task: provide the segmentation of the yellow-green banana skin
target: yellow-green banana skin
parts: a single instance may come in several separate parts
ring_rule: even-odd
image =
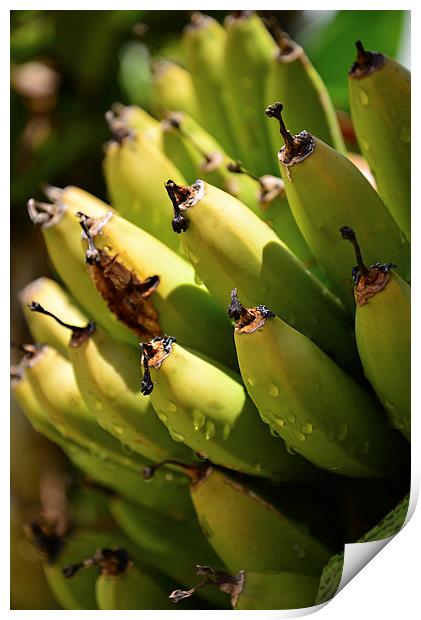
[[[237,288],[239,297],[250,308],[263,303],[289,323],[313,340],[340,363],[347,364],[357,356],[354,338],[344,310],[339,301],[314,277],[270,228],[240,202],[233,197],[205,182],[203,197],[193,206],[186,211],[190,226],[181,235],[186,252],[197,273],[220,306],[226,309],[232,288]]]
[[[166,429],[158,419],[148,397],[140,396],[140,354],[131,347],[115,341],[98,330],[79,346],[68,348],[79,390],[88,407],[93,413],[99,425],[131,450],[155,462],[171,459],[177,459],[187,463],[192,461],[191,451],[183,446],[172,441]]]
[[[262,572],[244,571],[244,581],[241,592],[238,596],[234,609],[243,610],[298,609],[313,606],[319,583],[318,577],[290,572]]]
[[[359,241],[365,252],[365,258],[368,264],[391,261],[398,265],[398,271],[405,279],[409,279],[410,267],[410,247],[408,242],[403,238],[397,225],[377,193],[358,169],[343,155],[333,149],[315,137],[315,150],[300,162],[286,167],[280,160],[280,167],[289,204],[298,225],[317,261],[324,268],[335,287],[336,292],[353,313],[355,306],[352,293],[352,282],[349,276],[355,261],[351,245],[345,252],[338,230],[345,223],[359,232]]]
[[[160,118],[164,117],[168,111],[178,111],[187,113],[200,123],[201,121],[201,115],[191,75],[188,71],[175,63],[164,60],[165,61],[154,62],[153,89],[154,91],[153,104],[154,113]]]
[[[159,370],[149,367],[154,388],[150,395],[151,402],[159,418],[168,429],[173,440],[183,442],[194,450],[207,455],[211,462],[247,474],[272,478],[283,481],[305,479],[314,474],[305,461],[289,454],[284,446],[272,437],[260,420],[257,412],[238,376],[227,369],[174,343],[170,355],[164,359]]]
[[[132,566],[127,569],[125,573],[115,576],[109,576],[102,574],[98,576],[95,587],[95,591],[98,608],[102,610],[157,610],[170,609],[171,603],[168,598],[168,594],[152,577],[145,573],[140,571],[136,566]]]
[[[272,58],[266,85],[266,102],[282,101],[284,108],[284,118],[286,126],[291,133],[295,134],[300,132],[304,126],[308,131],[341,152],[345,152],[345,145],[332,101],[326,87],[318,73],[300,46],[289,39],[290,51],[282,54],[278,48]],[[270,131],[272,147],[275,152],[279,149],[279,132],[273,122],[268,130]]]
[[[248,391],[263,418],[284,440],[286,444],[320,468],[339,474],[354,477],[381,477],[395,468],[400,452],[399,436],[390,429],[380,408],[371,396],[344,372],[311,341],[276,317],[266,321],[264,327],[251,333],[235,333],[235,340],[241,373]]]
[[[291,571],[318,576],[331,554],[325,546],[305,531],[302,525],[290,519],[236,480],[213,468],[209,468],[204,478],[194,483],[191,488],[192,499],[203,531],[216,552],[232,574],[240,570],[265,571]]]
[[[355,325],[357,344],[365,375],[369,380],[389,415],[392,425],[400,430],[406,438],[410,440],[411,428],[411,337],[410,286],[397,274],[392,272],[389,281],[384,289],[369,299],[365,305],[357,305]]]
[[[349,76],[349,91],[352,120],[362,152],[367,160],[376,182],[379,193],[395,220],[406,236],[410,239],[411,207],[411,73],[397,62],[385,56],[385,63],[381,68],[360,79]]]
[[[224,147],[230,153],[234,153],[233,142],[230,132],[223,86],[224,55],[227,35],[223,27],[214,19],[205,15],[194,13],[190,23],[185,29],[183,35],[183,41],[187,63],[193,82],[197,100],[199,105],[199,113],[203,124],[208,130]]]

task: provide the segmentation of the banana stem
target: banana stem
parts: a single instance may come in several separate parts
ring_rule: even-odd
[[[95,245],[91,234],[89,228],[88,222],[90,218],[85,214],[79,211],[75,214],[80,218],[80,225],[86,237],[88,242],[88,246],[85,257],[86,263],[91,265],[99,262],[99,253]]]
[[[119,144],[120,144],[126,139],[134,136],[134,132],[126,126],[122,120],[116,116],[112,110],[108,110],[105,115],[105,118],[112,134],[112,139]]]
[[[123,548],[119,547],[114,549],[105,548],[97,551],[94,555],[79,562],[66,566],[62,569],[62,573],[65,578],[71,578],[79,572],[83,568],[90,568],[94,566],[99,566],[102,574],[109,576],[117,576],[125,572],[133,562],[127,551]]]
[[[188,225],[188,220],[183,216],[179,205],[188,197],[189,193],[188,188],[184,188],[183,186],[178,186],[173,180],[168,180],[165,184],[165,188],[172,203],[174,212],[172,223],[173,231],[177,233],[186,232]]]
[[[153,391],[154,385],[151,378],[149,366],[149,357],[147,348],[146,343],[141,344],[142,352],[142,361],[144,370],[141,385],[141,394],[145,396],[149,395]]]
[[[350,241],[354,248],[358,267],[359,274],[366,276],[368,273],[368,269],[365,264],[363,260],[361,251],[355,233],[353,229],[347,226],[340,227],[340,231],[343,239]]]
[[[277,119],[279,123],[280,127],[280,133],[284,141],[286,151],[289,156],[293,155],[295,151],[295,144],[294,139],[290,132],[286,128],[284,121],[282,117],[283,103],[277,102],[272,104],[267,107],[265,112],[268,117]]]
[[[259,184],[263,192],[266,191],[266,187],[260,178],[251,173],[249,170],[244,167],[241,161],[236,160],[235,162],[231,162],[227,164],[228,171],[233,173],[240,174],[244,174]]]
[[[229,317],[237,322],[241,320],[245,322],[251,322],[256,318],[246,307],[242,305],[238,298],[237,291],[236,288],[231,291],[231,303],[228,308],[228,313]]]
[[[43,308],[38,302],[33,301],[27,305],[31,311],[49,316],[55,320],[59,324],[65,328],[71,330],[72,334],[70,345],[73,347],[77,347],[85,341],[96,330],[96,326],[93,321],[89,321],[87,325],[82,327],[68,324],[63,321],[58,317],[49,311]]]
[[[212,164],[212,159],[211,155],[204,150],[192,135],[187,132],[182,125],[182,121],[174,115],[173,116],[169,116],[166,120],[170,126],[174,128],[179,132],[181,136],[189,142],[204,159],[207,164]]]

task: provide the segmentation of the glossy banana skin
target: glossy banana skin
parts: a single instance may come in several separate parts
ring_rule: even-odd
[[[170,160],[141,132],[132,132],[120,141],[114,140],[110,141],[106,147],[103,167],[107,188],[111,203],[123,216],[155,237],[174,251],[179,252],[179,243],[172,233],[171,227],[167,225],[168,204],[163,184],[169,178],[183,179],[181,174]]]
[[[171,608],[171,603],[168,599],[168,595],[164,588],[153,578],[149,575],[139,570],[136,565],[132,565],[122,574],[115,576],[108,576],[104,574],[100,574],[96,581],[95,588],[95,592],[98,608],[102,610],[137,610],[141,609],[162,610]]]
[[[142,464],[138,464],[136,455],[132,452],[129,456],[122,451],[120,442],[99,427],[93,415],[87,408],[78,389],[74,375],[71,363],[50,347],[46,346],[26,368],[25,373],[41,406],[45,409],[55,428],[66,438],[92,452],[101,458],[107,458],[133,470],[138,471]]]
[[[246,487],[224,473],[210,467],[203,478],[195,482],[191,488],[191,495],[201,527],[214,549],[231,573],[241,570],[262,571],[290,571],[318,576],[329,555],[328,549],[304,530],[303,526],[287,517]]]
[[[158,516],[137,507],[121,498],[112,498],[110,502],[110,509],[114,519],[122,530],[145,554],[150,564],[167,575],[177,583],[186,586],[190,586],[194,577],[194,569],[196,564],[204,564],[223,568],[221,561],[215,553],[205,537],[197,526],[197,521],[180,523],[166,515]],[[210,588],[204,588],[198,591],[198,595],[221,607],[228,608],[226,597]]]
[[[271,150],[267,124],[263,111],[267,103],[264,92],[266,80],[275,46],[274,41],[257,15],[250,12],[239,17],[229,16],[226,20],[227,39],[225,53],[224,88],[226,95],[228,113],[232,131],[237,143],[238,157],[252,173],[258,176],[277,173],[276,160]]]
[[[159,314],[159,323],[163,333],[176,334],[180,343],[206,353],[235,367],[236,361],[234,349],[230,335],[230,325],[225,314],[216,305],[211,296],[202,285],[196,283],[193,268],[185,260],[178,256],[158,240],[117,215],[113,215],[109,221],[101,228],[101,234],[95,237],[95,244],[97,248],[109,247],[112,255],[118,255],[118,259],[142,281],[154,275],[159,275],[159,284],[150,299]],[[212,335],[204,326],[211,324],[219,326]]]
[[[27,306],[35,300],[54,314],[58,314],[63,321],[78,326],[83,327],[88,321],[86,317],[57,282],[44,276],[27,285],[20,293],[19,297],[23,314],[34,341],[47,344],[53,347],[64,357],[68,357],[68,345],[70,337],[69,331],[54,321],[50,317],[31,311]]]
[[[351,330],[341,304],[303,265],[269,227],[232,196],[204,182],[202,197],[187,211],[188,229],[180,235],[185,251],[197,273],[221,308],[226,308],[232,288],[238,288],[239,296],[249,307],[264,303],[291,325],[309,337],[341,363],[346,365],[356,358],[356,348]]]
[[[99,425],[131,450],[155,462],[171,459],[176,459],[186,462],[192,461],[192,453],[183,446],[172,441],[166,429],[158,419],[149,399],[140,395],[140,355],[132,347],[116,342],[101,331],[97,330],[79,346],[69,348],[69,353],[80,392],[89,409],[93,412]]]
[[[260,419],[238,375],[204,357],[173,343],[171,353],[163,360],[159,369],[149,366],[154,387],[149,397],[159,418],[168,429],[173,440],[183,442],[197,452],[205,454],[212,462],[240,472],[284,481],[305,479],[313,473],[304,461],[289,454],[285,447],[269,434]]]
[[[201,114],[194,87],[192,78],[189,72],[173,62],[167,61],[162,61],[154,65],[155,70],[153,78],[154,98],[153,107],[157,116],[161,118],[165,116],[168,111],[177,111],[186,112],[199,122],[201,119]]]
[[[243,575],[244,581],[241,591],[233,608],[239,610],[292,609],[303,608],[313,606],[319,583],[318,577],[290,572],[262,572],[244,571]]]
[[[355,477],[380,477],[396,469],[402,446],[387,424],[380,408],[371,396],[343,371],[312,342],[276,316],[267,320],[262,328],[248,334],[235,332],[235,342],[242,376],[248,391],[263,419],[292,448],[318,467],[343,475]]]
[[[356,306],[355,329],[358,349],[365,373],[386,410],[393,426],[401,431],[406,438],[410,441],[411,431],[411,317],[410,302],[411,290],[409,285],[396,273],[392,271],[386,287],[368,300],[366,304]]]
[[[399,266],[398,271],[405,279],[409,279],[410,259],[410,246],[402,237],[398,227],[378,195],[358,169],[343,155],[333,149],[315,137],[315,150],[300,162],[286,167],[280,160],[280,167],[289,204],[298,225],[302,233],[320,266],[324,268],[335,287],[337,293],[352,313],[355,306],[352,294],[352,284],[347,275],[351,272],[354,262],[351,247],[346,253],[340,248],[341,240],[337,230],[345,223],[359,231],[359,237],[362,247],[366,248],[366,259],[369,264],[379,261],[391,260]]]
[[[231,133],[227,115],[227,108],[223,86],[223,77],[225,57],[225,48],[227,36],[225,30],[214,18],[198,13],[194,13],[191,19],[191,23],[185,28],[182,39],[186,56],[187,65],[191,75],[203,125],[205,125],[209,132],[223,145],[224,149],[231,153],[235,153],[234,140]]]
[[[56,212],[54,218],[41,225],[41,229],[50,260],[62,280],[78,304],[100,325],[111,335],[117,339],[131,344],[137,347],[138,341],[134,334],[110,312],[105,302],[97,292],[87,272],[84,252],[81,242],[81,232],[79,220],[76,216],[77,211],[87,212],[91,217],[103,217],[112,210],[109,206],[89,194],[87,199],[84,192],[76,188],[67,188],[61,192],[53,208]]]
[[[406,236],[410,240],[411,208],[411,184],[410,180],[411,166],[411,75],[409,71],[393,59],[383,56],[384,64],[364,77],[359,78],[351,71],[349,75],[349,90],[351,114],[359,144],[375,178],[379,193],[393,217]]]
[[[299,133],[303,127],[337,150],[345,153],[345,145],[332,101],[326,87],[321,78],[301,47],[289,38],[286,44],[287,48],[284,52],[278,47],[272,57],[266,85],[266,102],[282,101],[285,109],[284,117],[287,128],[293,134]],[[273,152],[279,150],[279,133],[273,123],[268,122]]]

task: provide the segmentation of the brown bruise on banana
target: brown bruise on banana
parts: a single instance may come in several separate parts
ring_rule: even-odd
[[[385,56],[378,52],[372,52],[365,50],[361,41],[357,41],[355,45],[357,49],[357,57],[348,73],[350,78],[359,80],[367,77],[384,66],[385,62]]]
[[[316,147],[316,142],[314,138],[309,132],[305,130],[294,136],[287,130],[282,117],[283,103],[277,102],[268,106],[265,112],[268,117],[277,119],[280,126],[280,133],[285,143],[278,153],[278,159],[286,168],[291,167],[296,164],[300,163],[312,154]]]
[[[159,276],[155,275],[141,281],[133,270],[129,270],[118,258],[118,254],[112,254],[109,248],[97,249],[92,238],[100,234],[102,229],[110,219],[111,213],[103,218],[92,219],[78,211],[80,223],[88,243],[86,254],[86,260],[90,277],[97,290],[106,302],[110,311],[142,340],[147,340],[162,333],[159,322],[159,315],[149,298],[156,289],[160,281]]]
[[[275,314],[269,310],[266,306],[262,305],[252,308],[245,308],[238,299],[236,288],[231,291],[231,303],[228,309],[228,314],[230,318],[236,321],[235,332],[241,334],[250,334],[263,327],[267,319],[275,317]]]
[[[134,563],[126,549],[119,547],[117,548],[104,548],[97,551],[94,555],[79,562],[66,566],[62,569],[62,573],[65,578],[71,578],[75,575],[82,569],[99,566],[101,575],[112,578],[126,573],[134,564]]]
[[[362,306],[368,303],[369,299],[373,297],[385,289],[391,277],[391,269],[397,266],[392,263],[376,263],[368,267],[364,263],[359,245],[354,230],[348,226],[344,226],[339,229],[343,239],[350,241],[354,248],[357,262],[357,266],[353,268],[352,275],[354,283],[354,294],[357,305]]]

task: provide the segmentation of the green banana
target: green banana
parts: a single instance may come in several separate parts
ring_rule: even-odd
[[[366,179],[347,157],[334,150],[326,144],[306,131],[294,136],[288,132],[282,118],[282,104],[276,103],[267,107],[266,114],[278,120],[285,145],[279,152],[279,163],[288,201],[294,216],[302,233],[320,266],[324,268],[344,303],[353,312],[355,308],[350,283],[346,276],[352,268],[351,256],[339,251],[337,230],[345,221],[355,227],[363,220],[364,226],[361,232],[361,241],[369,250],[369,258],[382,259],[385,254],[400,266],[400,272],[406,280],[409,276],[410,246],[401,236],[399,229],[379,196]]]
[[[47,305],[51,312],[60,314],[64,321],[82,326],[88,322],[85,316],[74,303],[74,302],[65,292],[59,284],[51,279],[45,277],[41,277],[27,285],[19,294],[19,298],[23,314],[34,341],[49,345],[56,349],[62,356],[67,357],[69,352],[68,346],[69,338],[68,330],[64,328],[59,324],[40,314],[32,312],[28,306],[35,298],[42,305]]]
[[[159,117],[164,117],[168,111],[175,111],[186,112],[200,123],[201,115],[191,75],[188,71],[175,63],[165,60],[154,60],[152,64],[153,77],[152,78],[152,84],[154,93],[153,102],[154,113]]]
[[[344,153],[345,146],[341,131],[334,107],[327,89],[320,76],[301,47],[279,28],[276,20],[271,20],[277,45],[276,51],[272,57],[266,84],[266,101],[283,101],[285,109],[284,119],[286,125],[291,133],[295,134],[299,132],[303,126],[311,133],[337,150]],[[279,151],[279,135],[273,126],[269,128],[273,151]]]
[[[359,543],[371,542],[381,540],[397,534],[404,524],[408,510],[409,502],[409,494],[373,528],[356,542]],[[323,570],[316,599],[314,604],[320,604],[325,602],[334,597],[339,587],[343,571],[344,557],[343,552],[332,557]]]
[[[137,472],[108,459],[101,458],[78,445],[59,433],[40,404],[29,381],[25,375],[25,368],[21,365],[11,369],[11,384],[14,395],[19,405],[35,430],[61,447],[73,463],[91,479],[135,503],[158,513],[167,515],[177,519],[192,519],[193,511],[186,478],[166,468],[158,471],[156,476],[150,481],[145,481]],[[147,467],[150,463],[145,459],[142,463],[141,468]]]
[[[111,203],[123,216],[149,233],[176,252],[179,252],[179,244],[172,234],[170,227],[165,225],[167,209],[165,192],[162,186],[169,175],[183,180],[181,173],[156,145],[141,132],[130,129],[122,119],[109,112],[107,118],[112,134],[112,140],[107,143],[103,163],[103,169],[108,193]]]
[[[313,473],[304,461],[288,453],[285,447],[272,437],[259,419],[258,415],[241,382],[240,377],[222,366],[175,343],[174,338],[166,336],[143,343],[143,358],[144,374],[142,384],[142,393],[148,395],[159,418],[168,429],[173,439],[184,443],[216,464],[244,473],[286,481],[304,479]]]
[[[99,427],[93,415],[87,408],[77,387],[71,363],[51,347],[47,346],[37,346],[22,359],[25,366],[25,374],[29,381],[40,404],[44,408],[57,431],[66,438],[102,458],[109,459],[137,472],[145,460],[138,461],[135,453],[126,454],[123,450],[120,442]]]
[[[318,467],[340,474],[353,477],[378,477],[395,470],[401,451],[400,439],[389,428],[380,409],[372,396],[343,371],[311,341],[275,315],[263,305],[247,309],[240,303],[234,289],[229,314],[236,322],[234,337],[241,373],[248,391],[263,419],[289,446]]]
[[[178,186],[172,181],[168,181],[166,187],[174,208],[173,228],[177,232],[184,232],[182,239],[185,251],[199,276],[219,305],[225,309],[231,289],[237,287],[241,295],[249,305],[255,305],[262,300],[289,323],[311,338],[327,352],[346,365],[356,358],[356,349],[342,304],[305,267],[269,227],[232,196],[198,179],[191,187]]]
[[[235,141],[232,135],[227,116],[228,112],[223,83],[223,79],[225,59],[225,50],[227,35],[224,29],[215,19],[196,11],[191,17],[191,22],[184,30],[182,41],[185,50],[187,65],[191,75],[202,121],[208,130],[223,146],[230,153],[236,153]]]
[[[355,330],[358,349],[365,374],[387,412],[394,427],[400,430],[409,442],[411,433],[411,310],[410,306],[411,288],[398,274],[392,271],[395,265],[388,263],[376,263],[368,267],[364,264],[359,246],[354,231],[347,226],[341,228],[342,237],[351,241],[355,249],[358,266],[353,269],[353,276],[355,284],[354,290],[356,305]]]
[[[197,574],[206,577],[200,583],[187,591],[175,590],[170,595],[170,599],[176,603],[189,597],[205,586],[215,586],[221,591],[230,595],[232,609],[243,610],[292,609],[309,607],[313,605],[320,581],[317,577],[290,572],[260,572],[240,570],[237,574],[231,575],[208,566],[197,566]]]
[[[194,270],[186,261],[176,255],[156,239],[119,216],[112,214],[100,219],[91,219],[80,213],[81,223],[88,241],[86,252],[89,272],[99,292],[106,300],[111,310],[137,333],[142,340],[165,333],[176,333],[181,343],[207,353],[213,357],[235,367],[236,360],[232,342],[229,337],[230,325],[225,315],[217,307],[210,295],[203,287],[195,282]],[[210,324],[217,324],[219,333],[211,333],[205,327]]]
[[[223,86],[226,96],[228,117],[237,145],[238,152],[237,156],[255,176],[277,173],[276,157],[272,153],[266,120],[262,114],[266,102],[264,93],[267,76],[276,44],[258,16],[251,11],[241,11],[236,15],[228,16],[225,21],[227,32],[223,81]]]
[[[138,340],[131,330],[116,318],[109,310],[106,303],[97,292],[86,270],[85,256],[80,239],[81,234],[79,220],[75,214],[80,211],[88,212],[91,217],[102,217],[113,210],[108,206],[89,194],[85,197],[85,191],[71,187],[63,190],[53,188],[48,190],[49,195],[55,204],[40,203],[31,199],[28,203],[28,212],[33,223],[40,225],[43,236],[51,262],[62,280],[76,301],[101,327],[118,340],[137,346]]]
[[[356,44],[358,52],[356,61],[349,72],[349,92],[352,121],[358,138],[358,142],[376,180],[378,191],[393,217],[406,236],[410,240],[411,200],[411,73],[397,62],[380,53],[366,51],[360,40]]]
[[[232,477],[213,467],[197,468],[183,466],[183,471],[192,478],[191,491],[192,499],[203,533],[231,574],[245,569],[259,572],[274,571],[290,571],[318,576],[329,557],[329,551],[324,545],[308,533],[307,528],[291,518]],[[151,476],[155,468],[144,473]]]
[[[223,568],[221,562],[196,523],[180,523],[166,515],[157,515],[137,507],[121,498],[116,497],[110,499],[110,509],[114,519],[122,530],[136,545],[144,554],[150,564],[181,585],[186,586],[190,584],[193,576],[193,567],[199,562]],[[225,607],[224,597],[211,589],[197,593],[202,597],[220,607]]]

